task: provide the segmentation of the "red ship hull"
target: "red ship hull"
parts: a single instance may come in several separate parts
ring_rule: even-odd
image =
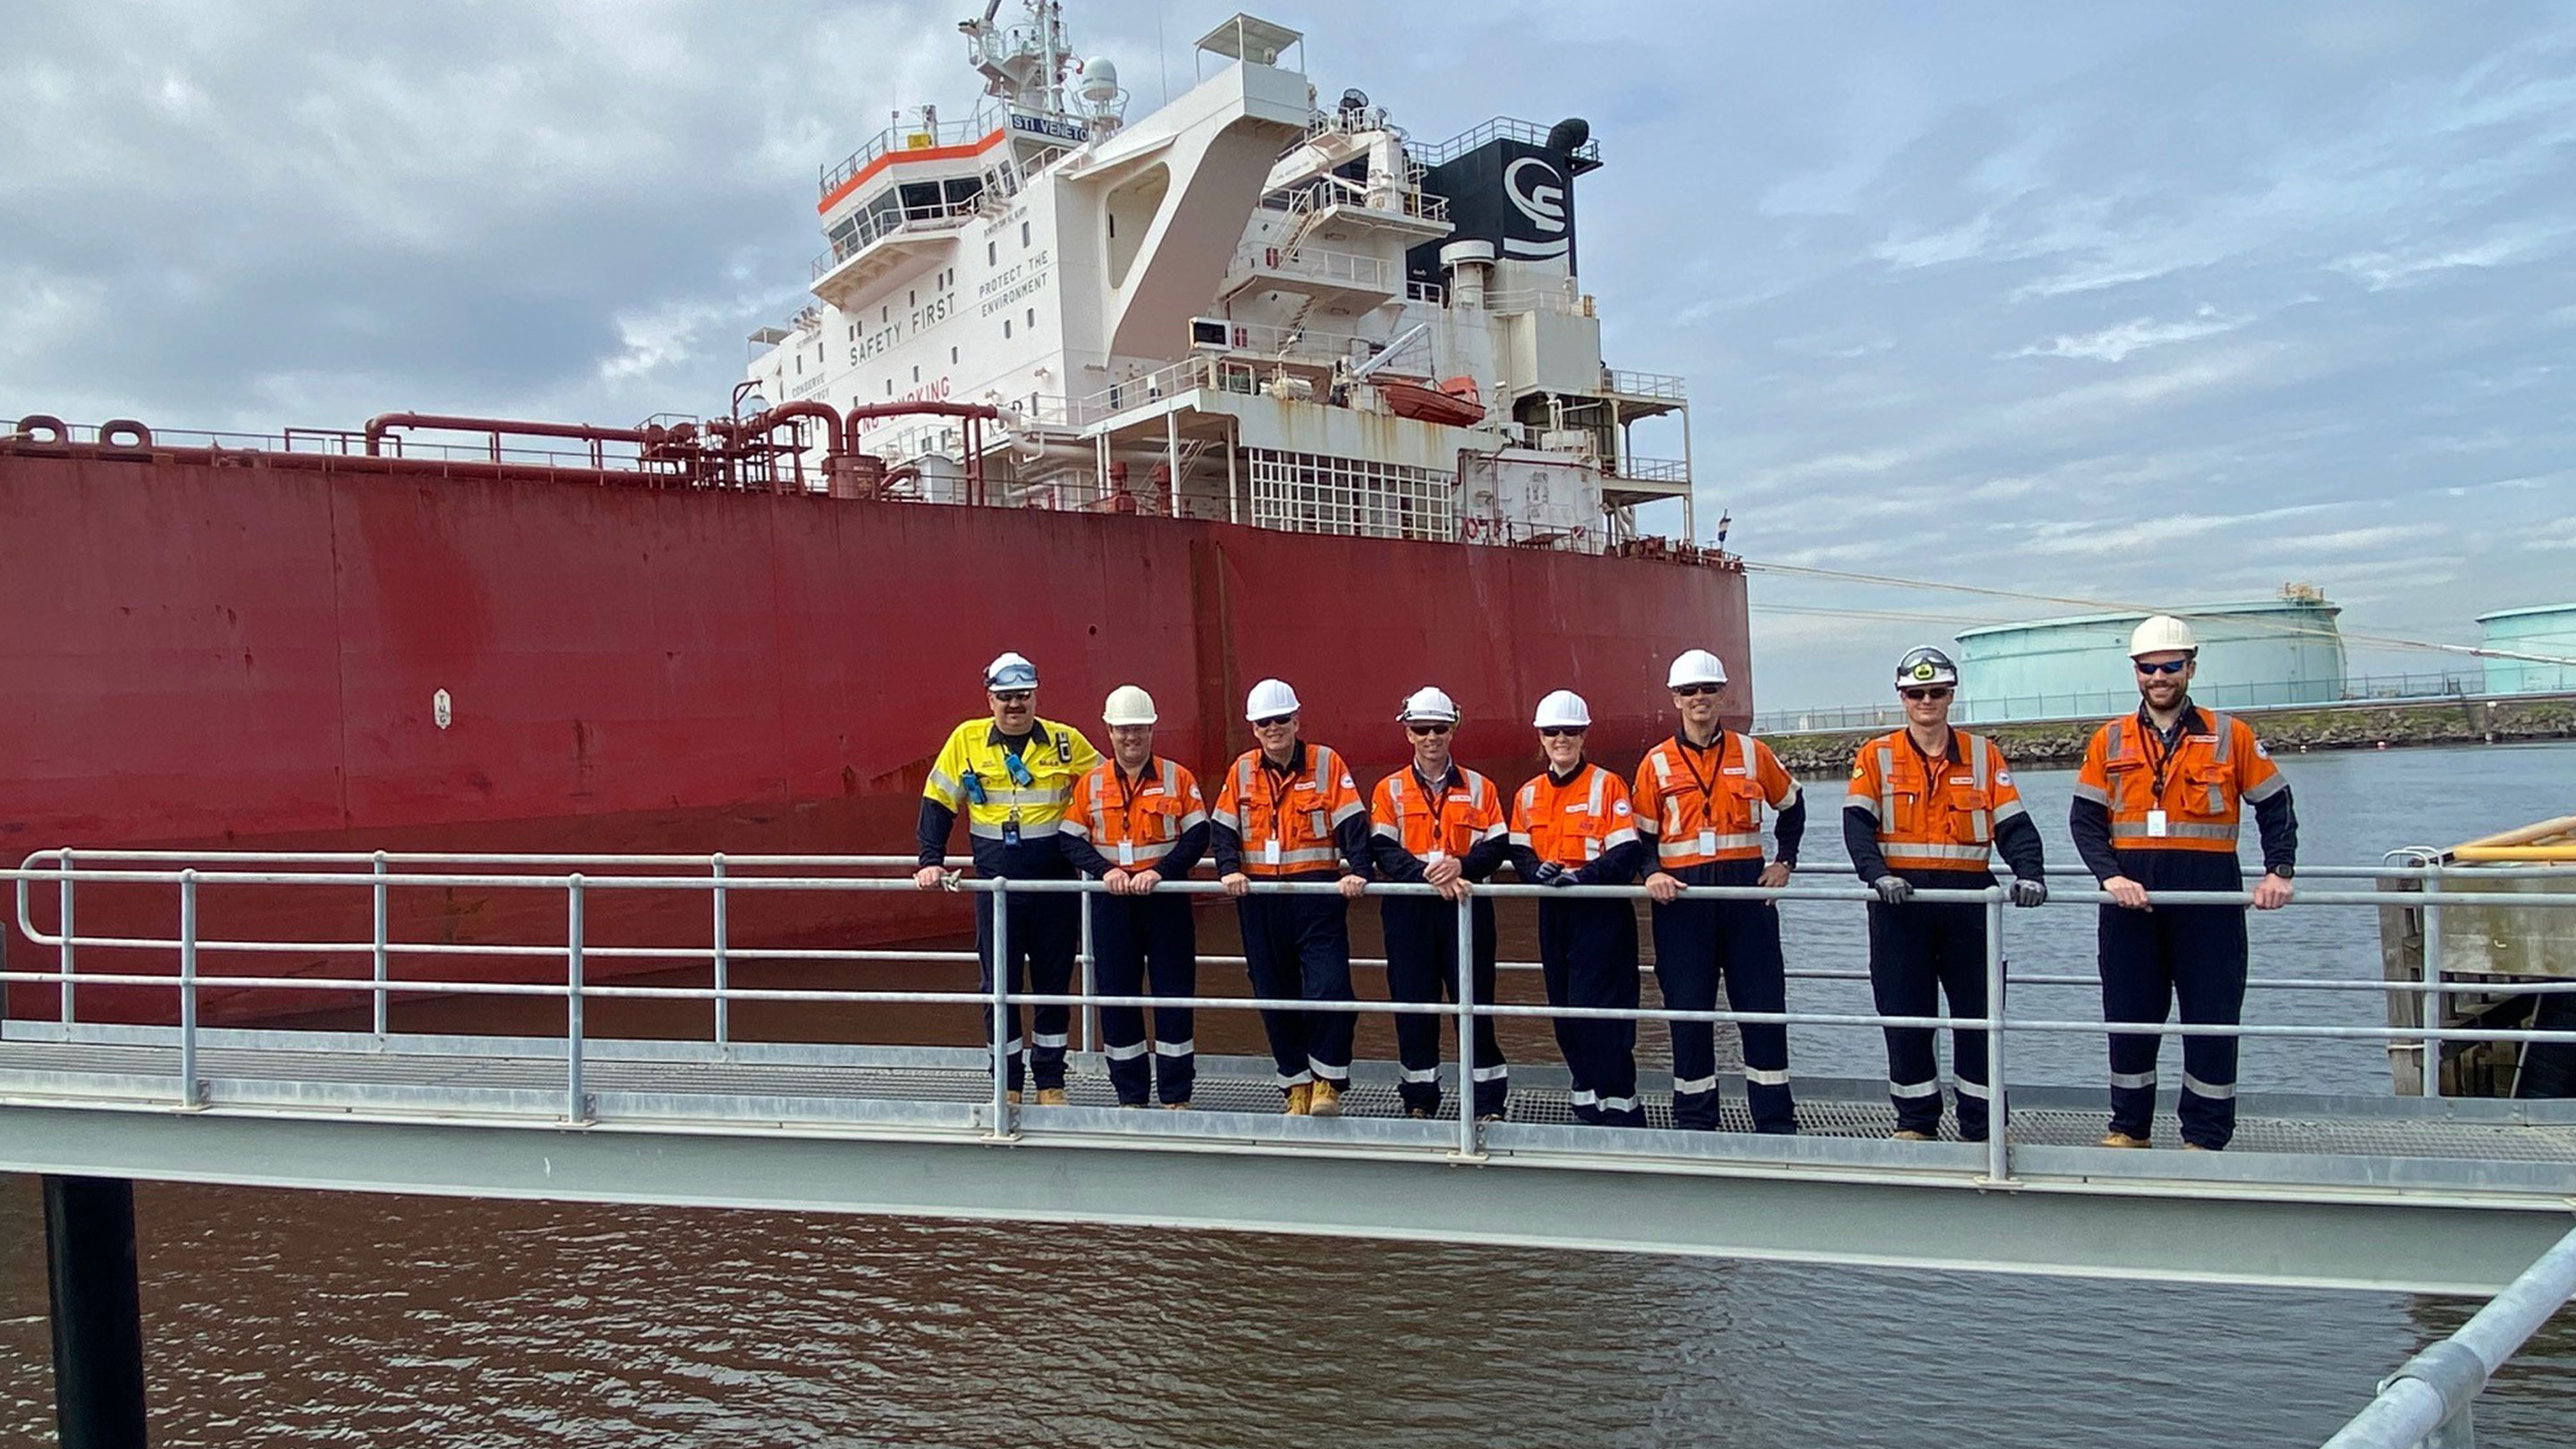
[[[1100,698],[1118,683],[1143,684],[1161,705],[1161,748],[1208,773],[1249,743],[1239,701],[1266,674],[1289,679],[1307,700],[1306,728],[1372,778],[1407,757],[1394,708],[1410,689],[1436,682],[1462,702],[1461,756],[1510,786],[1537,768],[1527,711],[1545,690],[1570,686],[1592,703],[1594,756],[1624,768],[1670,727],[1661,670],[1680,648],[1708,645],[1748,678],[1745,578],[1730,564],[1287,533],[1187,521],[639,486],[633,477],[364,457],[121,450],[0,444],[0,843],[11,858],[58,847],[559,852],[907,853],[927,759],[952,723],[980,711],[979,666],[1004,648],[1026,652],[1044,671],[1043,713],[1094,731]],[[736,906],[731,939],[744,947],[865,946],[956,928],[954,899],[774,894]],[[400,940],[562,940],[559,894],[405,892],[393,926]],[[205,934],[363,941],[371,927],[363,890],[207,891]],[[704,894],[673,893],[601,904],[591,940],[704,948],[710,935]],[[80,928],[173,934],[171,891],[82,886]],[[365,962],[316,956],[245,958],[225,970],[363,976]],[[280,993],[208,993],[210,1020],[281,1009]],[[89,988],[81,1015],[164,1015],[132,994]],[[22,985],[6,998],[11,1016],[52,1014],[53,990]],[[86,953],[83,969],[137,969],[138,953]],[[489,958],[445,958],[441,973],[504,974]],[[48,959],[11,928],[11,961]],[[35,921],[51,927],[50,893],[37,891]]]

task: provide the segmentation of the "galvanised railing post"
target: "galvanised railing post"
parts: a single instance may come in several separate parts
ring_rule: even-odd
[[[1474,1030],[1476,1023],[1473,965],[1472,886],[1457,901],[1457,994],[1459,1149],[1461,1155],[1475,1157],[1481,1153],[1480,1131],[1475,1108],[1474,1082],[1477,1063]],[[1436,1016],[1430,1019],[1436,1034]]]
[[[2441,1041],[2439,1034],[2445,1020],[2446,998],[2441,986],[2443,941],[2440,899],[2443,866],[2436,860],[2423,881],[2424,906],[2422,990],[2419,994],[2421,1023],[2425,1031],[2421,1076],[2421,1095],[2430,1101],[2444,1095],[2440,1077]]]
[[[197,872],[191,868],[180,873],[180,1028],[179,1055],[180,1107],[193,1110],[201,1105],[197,1066],[199,901]]]
[[[585,877],[576,872],[567,879],[567,1027],[566,1120],[580,1125],[590,1119],[584,1082],[584,993]]]
[[[987,966],[991,984],[992,1101],[995,1136],[1013,1136],[1017,1126],[1008,1096],[1008,1067],[1013,1060],[1010,1052],[1009,937],[1007,878],[995,876],[989,893],[992,928],[990,935],[991,953]]]
[[[58,973],[62,978],[58,986],[60,1023],[68,1027],[76,1022],[73,977],[75,968],[74,925],[74,852],[70,847],[60,850],[59,919],[60,935]]]
[[[2006,958],[2002,940],[2005,891],[2000,886],[1990,886],[1985,893],[1986,954],[1985,971],[1987,1001],[1985,1033],[1988,1103],[1987,1167],[1989,1179],[2000,1183],[2009,1179],[2007,1056],[2005,1040],[2006,1006]]]
[[[1087,888],[1078,893],[1080,990],[1085,999],[1081,1008],[1081,1050],[1086,1054],[1098,1051],[1097,1032],[1097,1004],[1089,999],[1097,993],[1094,951],[1093,893]]]
[[[389,930],[388,889],[385,879],[388,869],[387,853],[379,850],[372,855],[373,874],[376,878],[372,886],[372,1033],[381,1040],[388,1032]]]
[[[727,887],[727,862],[723,852],[710,857],[712,908],[712,959],[714,1040],[720,1050],[730,1051],[729,997],[729,897]]]

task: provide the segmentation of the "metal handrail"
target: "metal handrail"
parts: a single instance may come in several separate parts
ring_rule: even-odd
[[[2376,1399],[2324,1444],[2324,1449],[2446,1449],[2473,1444],[2472,1404],[2491,1378],[2541,1326],[2576,1295],[2576,1231],[2571,1231],[2454,1333],[2417,1354],[2380,1384]]]

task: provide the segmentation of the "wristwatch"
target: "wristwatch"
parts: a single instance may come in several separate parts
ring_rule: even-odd
[[[2285,880],[2292,880],[2295,875],[2295,867],[2287,864],[2267,867],[2267,873]]]

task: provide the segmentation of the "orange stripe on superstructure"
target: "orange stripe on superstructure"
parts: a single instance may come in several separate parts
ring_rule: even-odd
[[[1007,128],[997,129],[973,144],[888,151],[869,163],[850,179],[825,196],[818,205],[818,214],[824,214],[881,171],[900,161],[916,161],[972,158],[991,148],[1005,137]]]

